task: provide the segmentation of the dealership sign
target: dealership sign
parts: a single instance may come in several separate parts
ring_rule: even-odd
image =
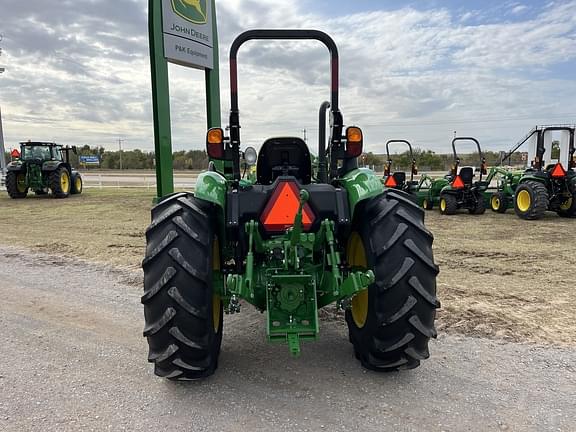
[[[164,48],[164,55],[168,61],[186,66],[202,69],[213,69],[214,65],[213,48],[212,4],[211,0],[162,0],[162,17]]]

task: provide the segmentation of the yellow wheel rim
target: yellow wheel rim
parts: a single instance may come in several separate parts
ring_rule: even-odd
[[[422,204],[423,208],[426,209],[428,208],[428,200],[425,199]]]
[[[77,178],[75,181],[75,185],[76,191],[80,192],[82,189],[82,182],[80,178]]]
[[[446,211],[447,205],[446,201],[443,197],[440,202],[440,207],[443,212]]]
[[[491,198],[491,205],[493,210],[499,210],[501,205],[501,202],[499,198],[495,196]]]
[[[526,190],[521,190],[518,194],[516,198],[516,202],[518,209],[522,212],[526,212],[530,210],[532,202],[530,193]]]
[[[213,297],[212,305],[213,323],[214,331],[218,332],[220,324],[221,316],[221,296],[214,292]],[[213,241],[212,262],[212,267],[214,272],[220,272],[220,263],[219,242],[217,237]]]
[[[26,175],[24,174],[18,174],[16,178],[16,183],[17,189],[19,193],[24,193],[26,190]]]
[[[63,171],[60,178],[61,188],[62,192],[66,193],[69,191],[70,185],[70,180],[68,172],[64,171]]]
[[[358,267],[366,269],[368,267],[365,250],[361,237],[357,232],[353,232],[349,239],[347,249],[347,260],[350,266],[354,267]],[[368,315],[368,289],[364,289],[356,294],[352,299],[351,310],[353,320],[358,328],[363,328],[366,323]]]
[[[566,211],[571,209],[573,202],[574,198],[573,197],[569,197],[560,207],[560,209]]]

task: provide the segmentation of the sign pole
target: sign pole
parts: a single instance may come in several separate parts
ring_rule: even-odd
[[[162,2],[158,0],[149,0],[149,37],[151,68],[154,129],[155,153],[156,165],[157,195],[158,199],[174,192],[174,177],[173,172],[170,109],[169,90],[168,64],[164,56],[163,29],[162,24]]]
[[[216,12],[215,0],[211,0],[212,4],[212,23],[213,33],[212,37],[213,45],[213,69],[205,69],[206,81],[206,98],[207,120],[207,128],[221,127],[221,110],[220,101],[219,70],[219,49]]]
[[[6,175],[6,167],[5,148],[2,123],[1,107],[0,110],[0,175],[2,176]]]

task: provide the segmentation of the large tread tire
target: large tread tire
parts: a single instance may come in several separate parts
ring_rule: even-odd
[[[71,183],[70,172],[65,167],[61,166],[49,175],[49,187],[52,191],[52,195],[56,198],[66,198],[69,196],[71,188]],[[65,186],[62,179],[64,175],[68,177],[67,186]]]
[[[71,189],[70,193],[74,195],[79,194],[81,194],[83,190],[83,181],[81,175],[77,172],[72,174],[72,178]]]
[[[454,195],[448,194],[441,194],[440,199],[439,210],[442,215],[456,215],[458,208],[458,203],[457,199]],[[445,205],[441,204],[443,199],[445,201]]]
[[[382,195],[372,199],[358,209],[353,227],[361,237],[368,267],[374,271],[377,280],[368,289],[367,317],[363,326],[358,325],[350,308],[345,312],[349,331],[349,338],[354,347],[355,355],[366,369],[383,372],[419,367],[420,361],[429,357],[428,342],[437,335],[434,324],[436,309],[441,306],[436,296],[436,279],[438,268],[434,262],[432,249],[433,235],[424,227],[424,211],[416,205],[402,192],[388,190]]]
[[[492,211],[498,213],[503,214],[507,211],[509,204],[509,199],[504,193],[500,192],[496,192],[491,195],[490,202],[490,207]]]
[[[575,192],[569,202],[570,205],[566,208],[562,208],[557,211],[557,213],[560,217],[569,218],[575,218],[576,216],[576,194]]]
[[[543,218],[549,205],[549,195],[545,185],[537,181],[527,181],[522,183],[516,188],[514,200],[514,206],[517,216],[526,220],[537,220]],[[525,210],[519,208],[518,198],[523,191],[529,194],[530,198],[530,206]]]
[[[8,171],[6,175],[6,188],[9,195],[12,199],[21,199],[26,198],[28,191],[28,187],[23,190],[18,185],[18,175],[26,175],[23,173],[12,171]]]
[[[144,306],[145,326],[144,333],[149,345],[149,362],[153,363],[156,375],[172,380],[195,380],[211,376],[217,368],[222,338],[222,302],[214,297],[212,279],[214,257],[213,252],[215,237],[213,205],[195,198],[190,194],[180,193],[172,196],[158,204],[152,211],[152,222],[146,232],[147,245],[145,258],[142,264],[144,272],[144,294],[141,300]]]

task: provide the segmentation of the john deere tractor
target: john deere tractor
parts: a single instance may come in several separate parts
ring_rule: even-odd
[[[391,188],[401,190],[413,196],[415,200],[418,189],[418,182],[414,180],[414,176],[418,174],[418,170],[411,143],[405,140],[389,140],[386,144],[387,163],[384,174],[384,184],[387,188]],[[409,180],[407,182],[407,177],[406,172],[400,171],[392,172],[393,162],[390,153],[390,144],[394,143],[402,143],[408,146],[411,163],[411,168]]]
[[[70,166],[70,151],[76,151],[75,147],[64,147],[58,144],[42,142],[25,142],[20,144],[20,156],[7,166],[6,187],[10,197],[16,199],[25,198],[30,190],[34,191],[37,195],[44,195],[50,192],[54,198],[65,198],[72,194],[81,194],[83,185],[81,175]]]
[[[358,127],[345,125],[339,106],[339,61],[337,47],[327,34],[313,30],[254,30],[243,33],[233,42],[230,53],[231,108],[227,135],[220,127],[207,131],[206,148],[211,161],[208,170],[199,175],[195,193],[179,193],[167,197],[152,210],[152,222],[146,231],[147,244],[144,262],[144,294],[145,334],[149,345],[149,361],[154,364],[156,375],[175,380],[200,379],[213,374],[218,365],[223,327],[223,314],[239,313],[247,302],[266,315],[267,338],[270,342],[287,344],[292,355],[299,356],[302,342],[318,339],[320,324],[317,311],[327,305],[336,304],[343,308],[354,353],[364,367],[378,371],[390,371],[415,368],[429,356],[428,341],[435,336],[436,284],[437,267],[434,262],[432,250],[433,235],[425,228],[423,212],[403,191],[384,189],[380,179],[371,170],[358,168],[357,159],[363,148],[363,133]],[[257,157],[255,182],[242,181],[241,156],[241,134],[238,98],[237,53],[244,42],[255,39],[313,39],[325,44],[331,55],[330,136],[319,148],[318,174],[313,176],[310,151],[304,141],[298,137],[284,136],[264,140]]]
[[[478,215],[485,213],[484,193],[488,187],[488,182],[482,180],[483,175],[487,174],[486,165],[479,142],[475,138],[467,137],[455,137],[452,142],[452,146],[454,158],[454,164],[450,173],[444,178],[448,183],[440,190],[439,201],[439,206],[441,214],[448,215],[452,215],[456,213],[458,209],[467,209],[470,214]],[[456,150],[456,143],[459,141],[471,141],[475,143],[478,151],[480,161],[479,178],[476,182],[474,178],[476,175],[474,167],[466,166],[460,167],[461,162]]]
[[[574,158],[575,154],[575,126],[544,126],[533,129],[532,134],[536,136],[536,146],[535,157],[530,168],[524,172],[515,190],[514,201],[515,213],[522,219],[531,220],[542,219],[547,210],[554,211],[561,217],[576,217],[576,162]],[[545,145],[545,135],[554,131],[566,133],[568,138],[560,145],[560,159],[555,163],[546,163],[545,159],[547,151],[551,158],[551,149]]]

